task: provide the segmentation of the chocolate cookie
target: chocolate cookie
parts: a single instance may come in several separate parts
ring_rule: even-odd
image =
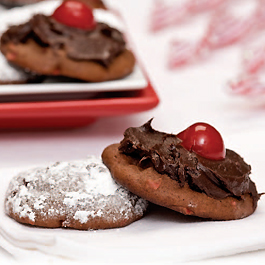
[[[121,227],[125,226],[141,218],[146,210],[148,202],[131,193],[116,183],[111,177],[109,172],[100,159],[93,157],[86,158],[88,159],[77,161],[56,163],[48,167],[36,168],[19,174],[13,178],[6,193],[5,206],[6,214],[21,223],[50,228],[70,228],[86,230],[89,229],[101,229]]]
[[[103,161],[110,170],[114,179],[123,186],[127,188],[132,192],[154,203],[188,215],[192,215],[215,220],[230,220],[243,218],[252,214],[255,210],[260,196],[257,192],[255,185],[249,177],[250,172],[250,168],[239,155],[226,148],[226,155],[224,159],[219,161],[211,160],[203,157],[191,151],[186,150],[181,144],[182,142],[176,135],[159,132],[154,130],[149,122],[138,128],[130,128],[126,130],[123,141],[119,144],[115,144],[110,146],[105,149],[102,155]]]
[[[126,47],[126,43],[121,32],[103,23],[96,23],[92,29],[87,30],[68,26],[59,22],[52,16],[37,14],[32,17],[29,22],[16,26],[11,27],[1,36],[1,51],[10,62],[24,68],[42,75],[63,76],[94,82],[98,82],[117,79],[124,77],[131,73],[134,69],[135,61],[134,55]]]

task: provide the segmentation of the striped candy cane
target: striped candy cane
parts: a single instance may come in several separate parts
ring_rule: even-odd
[[[196,14],[213,10],[227,2],[232,0],[188,0],[181,4],[178,3],[169,5],[162,0],[156,0],[152,9],[151,14],[150,29],[154,32],[164,29],[168,27],[174,26],[179,24],[190,17],[191,15],[193,16]]]
[[[209,47],[212,49],[217,49],[229,45],[233,44],[243,39],[250,31],[256,23],[256,19],[252,16],[245,18],[239,18],[235,17],[226,11],[220,10],[214,14],[209,24],[205,37]]]
[[[204,36],[195,43],[191,43],[178,41],[174,41],[170,44],[169,61],[170,68],[176,68],[185,64],[189,64],[202,57],[201,55],[207,51],[207,53],[213,52],[215,49],[219,49],[232,44],[239,42],[245,38],[251,31],[255,27],[256,23],[256,18],[253,14],[246,18],[238,18],[229,13],[227,10],[222,8],[215,12],[209,22],[208,27]]]
[[[207,48],[204,41],[192,43],[185,41],[175,40],[170,43],[169,57],[169,61],[168,65],[170,69],[174,69],[174,68],[189,64],[198,60],[204,56],[207,52]]]
[[[259,77],[257,76],[247,76],[240,79],[233,81],[229,82],[228,85],[229,91],[233,94],[239,95],[256,97],[257,96],[264,95],[265,93],[265,83],[261,81]]]
[[[188,8],[186,5],[182,5],[176,4],[170,6],[165,3],[164,1],[160,0],[155,0],[153,8],[151,12],[151,20],[150,27],[151,31],[155,32],[171,26],[179,24],[181,22],[187,18],[188,14]]]
[[[243,67],[243,71],[248,74],[255,74],[264,69],[265,63],[265,42],[257,47],[253,48],[249,48],[244,51],[243,54],[243,59],[242,63]]]
[[[229,1],[230,0],[189,0],[187,4],[190,13],[195,14],[199,13],[206,12],[213,10],[220,7],[220,6],[225,4],[225,3]]]
[[[265,0],[256,0],[257,2],[257,6],[256,10],[254,14],[255,19],[256,17],[257,24],[259,27],[260,28],[264,28],[265,26]]]

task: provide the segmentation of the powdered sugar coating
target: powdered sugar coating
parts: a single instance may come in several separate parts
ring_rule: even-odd
[[[29,223],[33,225],[39,225],[47,222],[47,226],[50,227],[49,222],[54,222],[54,220],[60,220],[61,227],[69,227],[81,229],[109,228],[106,224],[111,224],[110,227],[115,227],[127,224],[142,217],[147,207],[148,202],[131,193],[122,187],[113,180],[109,171],[99,158],[93,157],[88,157],[87,159],[70,162],[58,162],[48,167],[36,168],[19,174],[11,180],[6,194],[5,209],[6,213],[18,221]],[[104,223],[103,227],[97,223]]]

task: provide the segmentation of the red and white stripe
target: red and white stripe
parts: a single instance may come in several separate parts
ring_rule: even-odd
[[[225,11],[219,11],[214,14],[209,24],[209,26],[205,36],[205,38],[210,48],[214,49],[219,48],[233,44],[241,40],[246,37],[255,24],[256,20],[252,16],[248,18],[237,18],[230,14]]]
[[[265,94],[265,82],[262,82],[258,76],[248,76],[241,79],[234,81],[233,81],[228,84],[229,90],[232,94],[234,94],[246,96],[254,96],[252,97],[263,95]]]
[[[179,40],[173,40],[169,46],[168,66],[172,69],[195,62],[202,58],[205,52],[209,53],[216,49],[222,48],[245,40],[247,37],[255,35],[260,30],[260,26],[265,28],[265,0],[257,0],[257,7],[255,11],[243,17],[234,15],[231,6],[227,5],[228,2],[233,0],[188,0],[181,4],[175,4],[170,6],[162,0],[157,0],[152,13],[153,19],[152,30],[154,31],[162,29],[166,27],[174,25],[188,18],[191,14],[209,11],[218,8],[212,14],[210,21],[203,37],[194,42],[183,41]],[[244,72],[251,74],[256,73],[265,66],[265,48],[261,48],[260,50],[254,51],[252,56],[246,59],[243,64]]]
[[[222,5],[229,1],[230,0],[189,0],[187,4],[189,8],[189,12],[193,14],[199,13],[206,12],[213,10],[220,7]]]
[[[158,31],[165,28],[178,24],[187,18],[188,14],[188,7],[185,5],[173,4],[175,5],[167,5],[164,1],[160,0],[157,0],[153,2],[155,3],[151,12],[151,20],[150,27],[151,31]]]
[[[260,28],[264,28],[265,26],[265,0],[256,0],[257,2],[257,7],[255,13],[253,15],[256,19],[257,26]]]
[[[170,69],[172,69],[185,65],[189,64],[199,59],[205,53],[205,49],[204,42],[193,43],[186,41],[175,40],[170,43],[169,54],[169,58],[168,65]]]
[[[179,24],[190,17],[192,15],[197,14],[203,12],[207,12],[215,9],[221,5],[232,0],[188,0],[180,5],[179,3],[173,4],[168,4],[162,0],[155,0],[151,11],[150,28],[152,32],[158,31],[164,29],[168,27],[174,26]]]
[[[248,74],[253,74],[257,73],[263,69],[264,69],[265,63],[265,43],[264,43],[258,47],[248,49],[243,52],[244,56],[243,57],[243,61],[242,63],[244,72]]]

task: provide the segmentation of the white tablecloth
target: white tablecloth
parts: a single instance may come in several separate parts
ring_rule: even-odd
[[[240,58],[240,48],[236,46],[226,48],[217,52],[206,61],[183,69],[169,71],[166,66],[166,58],[170,39],[175,36],[185,36],[185,31],[181,32],[174,28],[154,34],[149,33],[148,28],[150,9],[153,0],[107,0],[108,5],[117,9],[123,16],[128,27],[134,48],[139,59],[144,66],[161,100],[160,104],[156,109],[143,113],[122,117],[102,118],[89,127],[72,130],[25,132],[1,132],[0,143],[1,148],[0,157],[0,175],[3,191],[6,184],[5,173],[8,178],[21,167],[51,163],[60,160],[81,159],[90,154],[100,155],[105,146],[115,142],[119,142],[125,129],[131,126],[139,126],[154,116],[153,126],[158,130],[175,133],[179,132],[195,122],[202,121],[213,125],[221,132],[227,148],[233,149],[242,155],[248,163],[252,164],[252,179],[256,182],[259,192],[265,191],[264,171],[265,143],[265,102],[264,98],[252,99],[239,98],[228,94],[224,88],[227,81],[237,74]],[[264,252],[259,250],[265,248],[265,235],[263,225],[265,218],[265,205],[263,197],[255,214],[243,220],[228,222],[198,222],[171,212],[161,210],[118,232],[114,240],[115,248],[111,251],[110,246],[111,232],[95,232],[93,235],[89,234],[88,239],[83,246],[89,242],[93,245],[91,238],[95,237],[95,246],[103,244],[102,248],[95,248],[95,251],[80,249],[91,264],[95,262],[115,262],[115,255],[123,251],[132,257],[133,252],[142,259],[137,264],[144,263],[171,264],[196,259],[192,264],[219,264],[239,262],[246,265],[249,260],[259,262],[264,259]],[[69,231],[68,239],[64,241],[60,241],[68,233],[60,230],[54,232],[49,230],[45,234],[48,240],[55,239],[48,248],[37,242],[33,251],[21,247],[20,240],[22,234],[14,232],[27,230],[30,244],[33,233],[30,227],[23,227],[1,215],[0,224],[4,221],[2,230],[7,230],[5,224],[12,223],[8,234],[2,233],[0,240],[0,246],[11,253],[16,252],[18,257],[40,259],[44,261],[70,261],[49,254],[63,254],[64,249],[69,249],[69,239],[74,232]],[[78,242],[72,245],[73,252],[64,252],[65,257],[72,258],[78,249]],[[98,251],[105,253],[106,260],[102,259],[97,260],[94,254]],[[210,259],[201,261],[196,260],[237,254],[242,252],[246,253],[231,257]],[[139,231],[139,241],[140,249],[136,249],[137,231]],[[85,236],[78,233],[80,240],[84,240]],[[126,241],[123,236],[127,236],[132,241]],[[100,241],[100,237],[106,239],[105,243]],[[66,248],[57,248],[60,243]],[[166,216],[159,217],[160,212]],[[7,256],[3,252],[3,259]],[[131,263],[136,261],[132,258]],[[171,253],[177,252],[175,256]]]

